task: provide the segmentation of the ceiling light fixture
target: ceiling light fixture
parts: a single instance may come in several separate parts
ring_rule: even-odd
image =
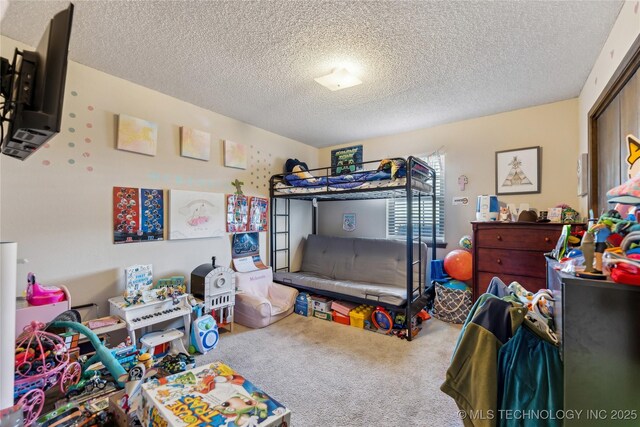
[[[358,85],[362,83],[358,78],[351,74],[344,68],[338,68],[333,70],[333,72],[327,75],[313,79],[318,83],[332,91],[335,91],[351,87]]]

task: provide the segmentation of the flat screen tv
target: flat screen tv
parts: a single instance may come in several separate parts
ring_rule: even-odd
[[[61,125],[68,56],[68,52],[74,7],[71,3],[68,8],[56,14],[51,20],[39,43],[36,52],[15,50],[12,62],[2,57],[1,93],[4,98],[4,105],[2,109],[2,133],[1,150],[3,154],[22,160],[27,158],[60,131]]]

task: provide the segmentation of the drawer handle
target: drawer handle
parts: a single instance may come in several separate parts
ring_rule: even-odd
[[[497,239],[498,241],[502,241],[502,236],[501,235],[497,235]]]
[[[544,238],[545,242],[549,243],[551,240],[549,237],[546,237]]]
[[[498,258],[496,262],[498,263],[496,264],[502,264],[502,262],[500,258]]]

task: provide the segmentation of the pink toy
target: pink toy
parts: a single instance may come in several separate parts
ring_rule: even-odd
[[[33,321],[16,340],[16,361],[14,391],[14,401],[23,409],[24,425],[28,426],[38,417],[44,405],[45,391],[57,385],[64,394],[71,385],[78,383],[81,375],[81,365],[77,362],[69,363],[69,355],[63,339],[57,335],[43,331],[44,324]]]
[[[43,286],[36,282],[35,274],[31,273],[28,273],[28,279],[27,296],[26,298],[29,304],[38,306],[60,302],[65,300],[66,298],[64,291],[60,288],[55,286]]]

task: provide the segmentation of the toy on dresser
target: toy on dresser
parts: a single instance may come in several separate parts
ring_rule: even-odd
[[[227,267],[215,265],[215,257],[212,257],[212,262],[209,264],[203,264],[195,268],[191,274],[191,292],[194,296],[203,300],[204,310],[205,314],[211,314],[217,321],[219,327],[229,327],[230,331],[233,331],[233,313],[235,302],[235,272]]]

